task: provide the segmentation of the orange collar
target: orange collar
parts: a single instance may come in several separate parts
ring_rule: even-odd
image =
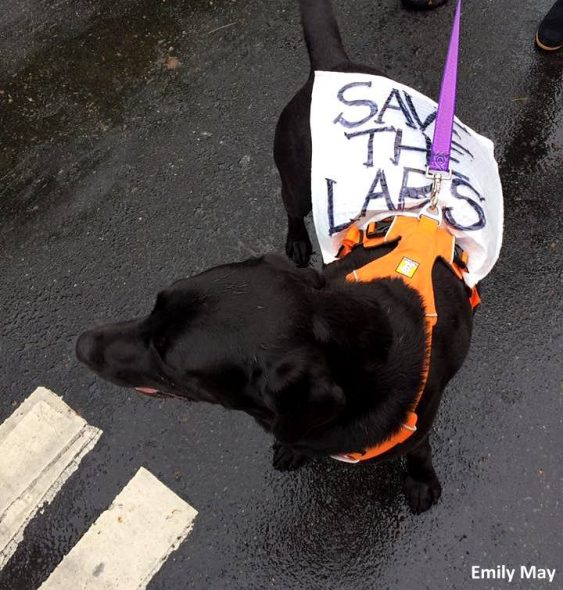
[[[417,291],[422,298],[425,310],[425,321],[426,341],[422,379],[413,404],[399,430],[384,441],[359,453],[352,453],[332,456],[337,460],[354,463],[378,457],[398,445],[404,442],[414,434],[418,418],[416,411],[426,386],[429,376],[433,329],[438,320],[435,304],[432,276],[432,269],[437,258],[441,258],[450,265],[456,276],[463,280],[462,269],[454,262],[455,238],[434,219],[426,216],[413,217],[401,215],[395,217],[385,236],[377,237],[376,223],[371,223],[365,231],[359,230],[356,226],[352,226],[345,235],[339,256],[346,256],[357,246],[372,248],[398,240],[398,244],[391,252],[371,262],[347,275],[346,280],[353,282],[367,282],[383,278],[400,278],[409,286]],[[473,288],[469,299],[473,309],[481,302],[477,290]]]

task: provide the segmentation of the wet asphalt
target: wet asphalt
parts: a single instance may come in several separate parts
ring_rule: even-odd
[[[50,505],[32,521],[19,548],[0,576],[0,589],[35,590],[142,464],[200,512],[193,532],[150,583],[150,590],[217,589],[434,589],[563,587],[562,493],[561,255],[563,176],[563,54],[546,56],[533,49],[532,35],[552,0],[465,2],[458,112],[462,120],[495,141],[504,185],[506,208],[505,243],[500,262],[483,285],[484,306],[479,310],[469,359],[449,387],[434,429],[435,465],[444,489],[440,503],[422,516],[411,516],[401,493],[401,463],[357,467],[319,460],[290,475],[272,470],[269,437],[247,416],[207,405],[151,400],[100,381],[78,364],[73,351],[75,338],[85,327],[148,313],[158,290],[172,281],[214,265],[284,248],[285,222],[271,150],[276,116],[309,72],[295,3],[280,0],[144,1],[64,0],[56,3],[1,1],[0,8],[0,295],[2,309],[0,351],[0,420],[4,420],[38,384],[49,387],[105,434]],[[337,1],[343,35],[351,54],[431,96],[436,97],[453,5],[428,13],[404,12],[397,0]],[[524,581],[471,581],[471,566],[503,565],[559,568],[554,584]]]

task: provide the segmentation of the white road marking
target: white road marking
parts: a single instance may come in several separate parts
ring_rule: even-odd
[[[170,553],[178,547],[191,531],[197,511],[174,493],[145,469],[141,468],[114,500],[111,506],[103,513],[65,557],[39,590],[136,590],[144,588],[166,560]]]
[[[24,529],[42,505],[51,501],[71,474],[76,470],[81,460],[95,445],[103,431],[91,426],[71,409],[59,396],[41,386],[34,391],[0,427],[0,569],[5,565],[23,538]]]

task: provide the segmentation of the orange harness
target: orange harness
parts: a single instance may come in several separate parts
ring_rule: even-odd
[[[383,278],[400,278],[409,286],[417,291],[423,300],[425,315],[426,344],[424,353],[423,372],[421,383],[412,406],[398,431],[386,440],[360,453],[352,453],[334,456],[334,458],[346,462],[355,463],[373,458],[381,455],[410,438],[416,432],[417,416],[416,411],[426,386],[429,377],[433,329],[438,319],[435,303],[432,279],[432,270],[435,262],[439,257],[446,261],[458,277],[463,280],[462,268],[454,262],[455,244],[455,237],[442,227],[433,218],[423,215],[419,217],[395,216],[389,229],[385,235],[380,237],[376,236],[376,223],[371,223],[364,232],[353,225],[347,232],[343,240],[339,255],[340,259],[348,254],[356,247],[373,248],[383,244],[398,241],[397,246],[389,253],[350,273],[345,279],[351,282],[367,282]],[[470,296],[470,305],[474,308],[481,302],[477,291],[474,287]]]

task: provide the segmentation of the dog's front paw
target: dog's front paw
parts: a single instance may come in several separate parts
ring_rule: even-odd
[[[286,243],[286,254],[297,266],[302,268],[308,265],[312,252],[312,246],[308,236],[304,239],[294,239],[288,236]]]
[[[417,480],[410,476],[407,476],[405,482],[405,493],[410,508],[415,514],[419,514],[428,510],[433,504],[437,502],[441,495],[441,485],[438,479],[435,477],[425,481]]]
[[[273,467],[278,470],[283,471],[287,471],[294,470],[302,466],[307,460],[306,456],[294,451],[288,447],[276,442],[273,446],[274,455],[273,456]]]

